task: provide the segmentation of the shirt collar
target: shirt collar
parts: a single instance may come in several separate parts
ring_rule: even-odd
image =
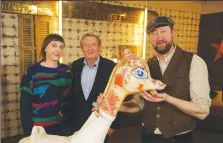
[[[175,52],[176,48],[176,43],[173,50],[168,56],[167,55],[164,59],[164,62],[166,63],[170,63],[168,62],[170,61],[172,57]],[[160,58],[157,56],[158,61],[160,62]]]
[[[98,56],[98,57],[93,66],[93,67],[97,67],[99,63],[100,59],[100,56]],[[88,66],[86,59],[85,57],[84,62],[83,64]]]

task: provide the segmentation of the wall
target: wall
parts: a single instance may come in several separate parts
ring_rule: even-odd
[[[202,12],[200,13],[204,14],[213,13],[223,12],[223,1],[208,1],[204,2],[201,4],[202,8]]]
[[[17,135],[22,133],[20,122],[19,103],[19,90],[20,76],[19,47],[18,26],[18,16],[17,14],[13,14],[1,13],[2,26],[1,51],[1,84],[2,88],[1,93],[1,138],[9,137]]]
[[[154,7],[154,8],[156,7],[172,9],[177,10],[193,12],[197,12],[200,13],[201,11],[201,6],[199,2],[185,1],[169,1],[165,0],[161,1],[152,1],[149,0],[145,1],[123,1],[121,2],[130,6],[139,6],[148,7],[146,8],[150,7]]]
[[[105,21],[85,20],[85,19],[64,18],[63,21],[63,36],[65,40],[66,46],[64,53],[63,60],[66,64],[70,63],[74,60],[83,56],[82,51],[81,53],[80,42],[81,38],[84,34],[88,32],[93,33],[99,36],[102,42],[101,56],[111,59],[113,54],[114,53],[118,54],[118,53],[117,49],[119,45],[138,45],[142,48],[143,38],[143,25],[138,24],[120,23],[111,22]]]
[[[142,55],[143,41],[143,32],[144,28],[143,25],[126,24],[114,23],[113,22],[109,23],[104,21],[95,21],[80,19],[63,19],[63,35],[65,39],[66,44],[66,48],[63,59],[64,59],[64,63],[69,63],[78,58],[83,57],[80,47],[80,39],[83,34],[87,32],[92,32],[98,34],[102,39],[102,56],[106,57],[111,59],[112,54],[114,51],[118,55],[118,45],[126,45],[136,44],[140,46],[140,55]],[[175,1],[164,1],[160,2],[156,1],[103,1],[102,3],[113,5],[119,5],[129,7],[148,8],[148,10],[157,11],[161,15],[171,16],[176,23],[176,36],[174,40],[179,46],[188,51],[196,53],[197,51],[198,40],[199,30],[199,25],[201,9],[201,4],[198,2],[188,2],[183,1],[179,2]],[[147,34],[146,59],[147,59],[155,55],[155,52],[151,44],[150,44],[148,35]],[[133,41],[138,39],[138,42]],[[128,35],[124,33],[129,33]],[[134,36],[136,34],[139,36]],[[134,33],[132,29],[134,29]]]
[[[175,25],[176,35],[174,40],[176,44],[178,44],[182,49],[195,53],[197,53],[199,34],[199,27],[201,10],[201,6],[200,2],[180,1],[115,1],[117,2],[111,1],[103,1],[103,3],[106,3],[116,5],[121,5],[129,7],[133,7],[146,8],[149,10],[156,11],[161,16],[168,16],[172,18],[175,22]],[[150,43],[148,35],[147,34],[146,49],[146,59],[147,59],[155,55],[155,51]]]
[[[59,31],[59,18],[57,17],[52,17],[52,22],[51,20],[52,24],[52,33],[57,33],[58,35]]]

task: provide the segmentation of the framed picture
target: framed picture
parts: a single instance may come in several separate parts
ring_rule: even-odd
[[[139,55],[139,46],[137,45],[119,45],[118,53],[119,51],[118,55],[118,59],[122,59],[124,55],[126,55],[130,53],[135,53]]]

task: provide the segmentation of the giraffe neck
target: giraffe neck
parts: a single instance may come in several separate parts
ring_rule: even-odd
[[[127,95],[125,90],[122,88],[116,85],[115,87],[115,85],[111,85],[107,91],[108,92],[104,93],[104,98],[103,102],[99,105],[100,110],[102,110],[110,115],[115,116],[116,116],[119,109],[119,108]]]

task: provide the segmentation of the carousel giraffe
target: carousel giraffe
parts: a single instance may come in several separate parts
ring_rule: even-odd
[[[105,90],[103,94],[104,96],[102,103],[98,106],[98,110],[93,112],[92,113],[86,122],[79,131],[76,132],[72,135],[68,137],[53,135],[48,135],[45,131],[43,127],[39,126],[35,126],[33,127],[31,135],[21,140],[19,143],[103,143],[108,130],[109,130],[111,124],[114,120],[117,114],[119,108],[124,100],[128,95],[138,93],[142,91],[150,91],[151,94],[156,95],[156,90],[160,90],[166,87],[161,81],[154,80],[151,78],[149,69],[146,62],[138,58],[124,58],[123,60],[119,61],[113,70],[108,83]]]

